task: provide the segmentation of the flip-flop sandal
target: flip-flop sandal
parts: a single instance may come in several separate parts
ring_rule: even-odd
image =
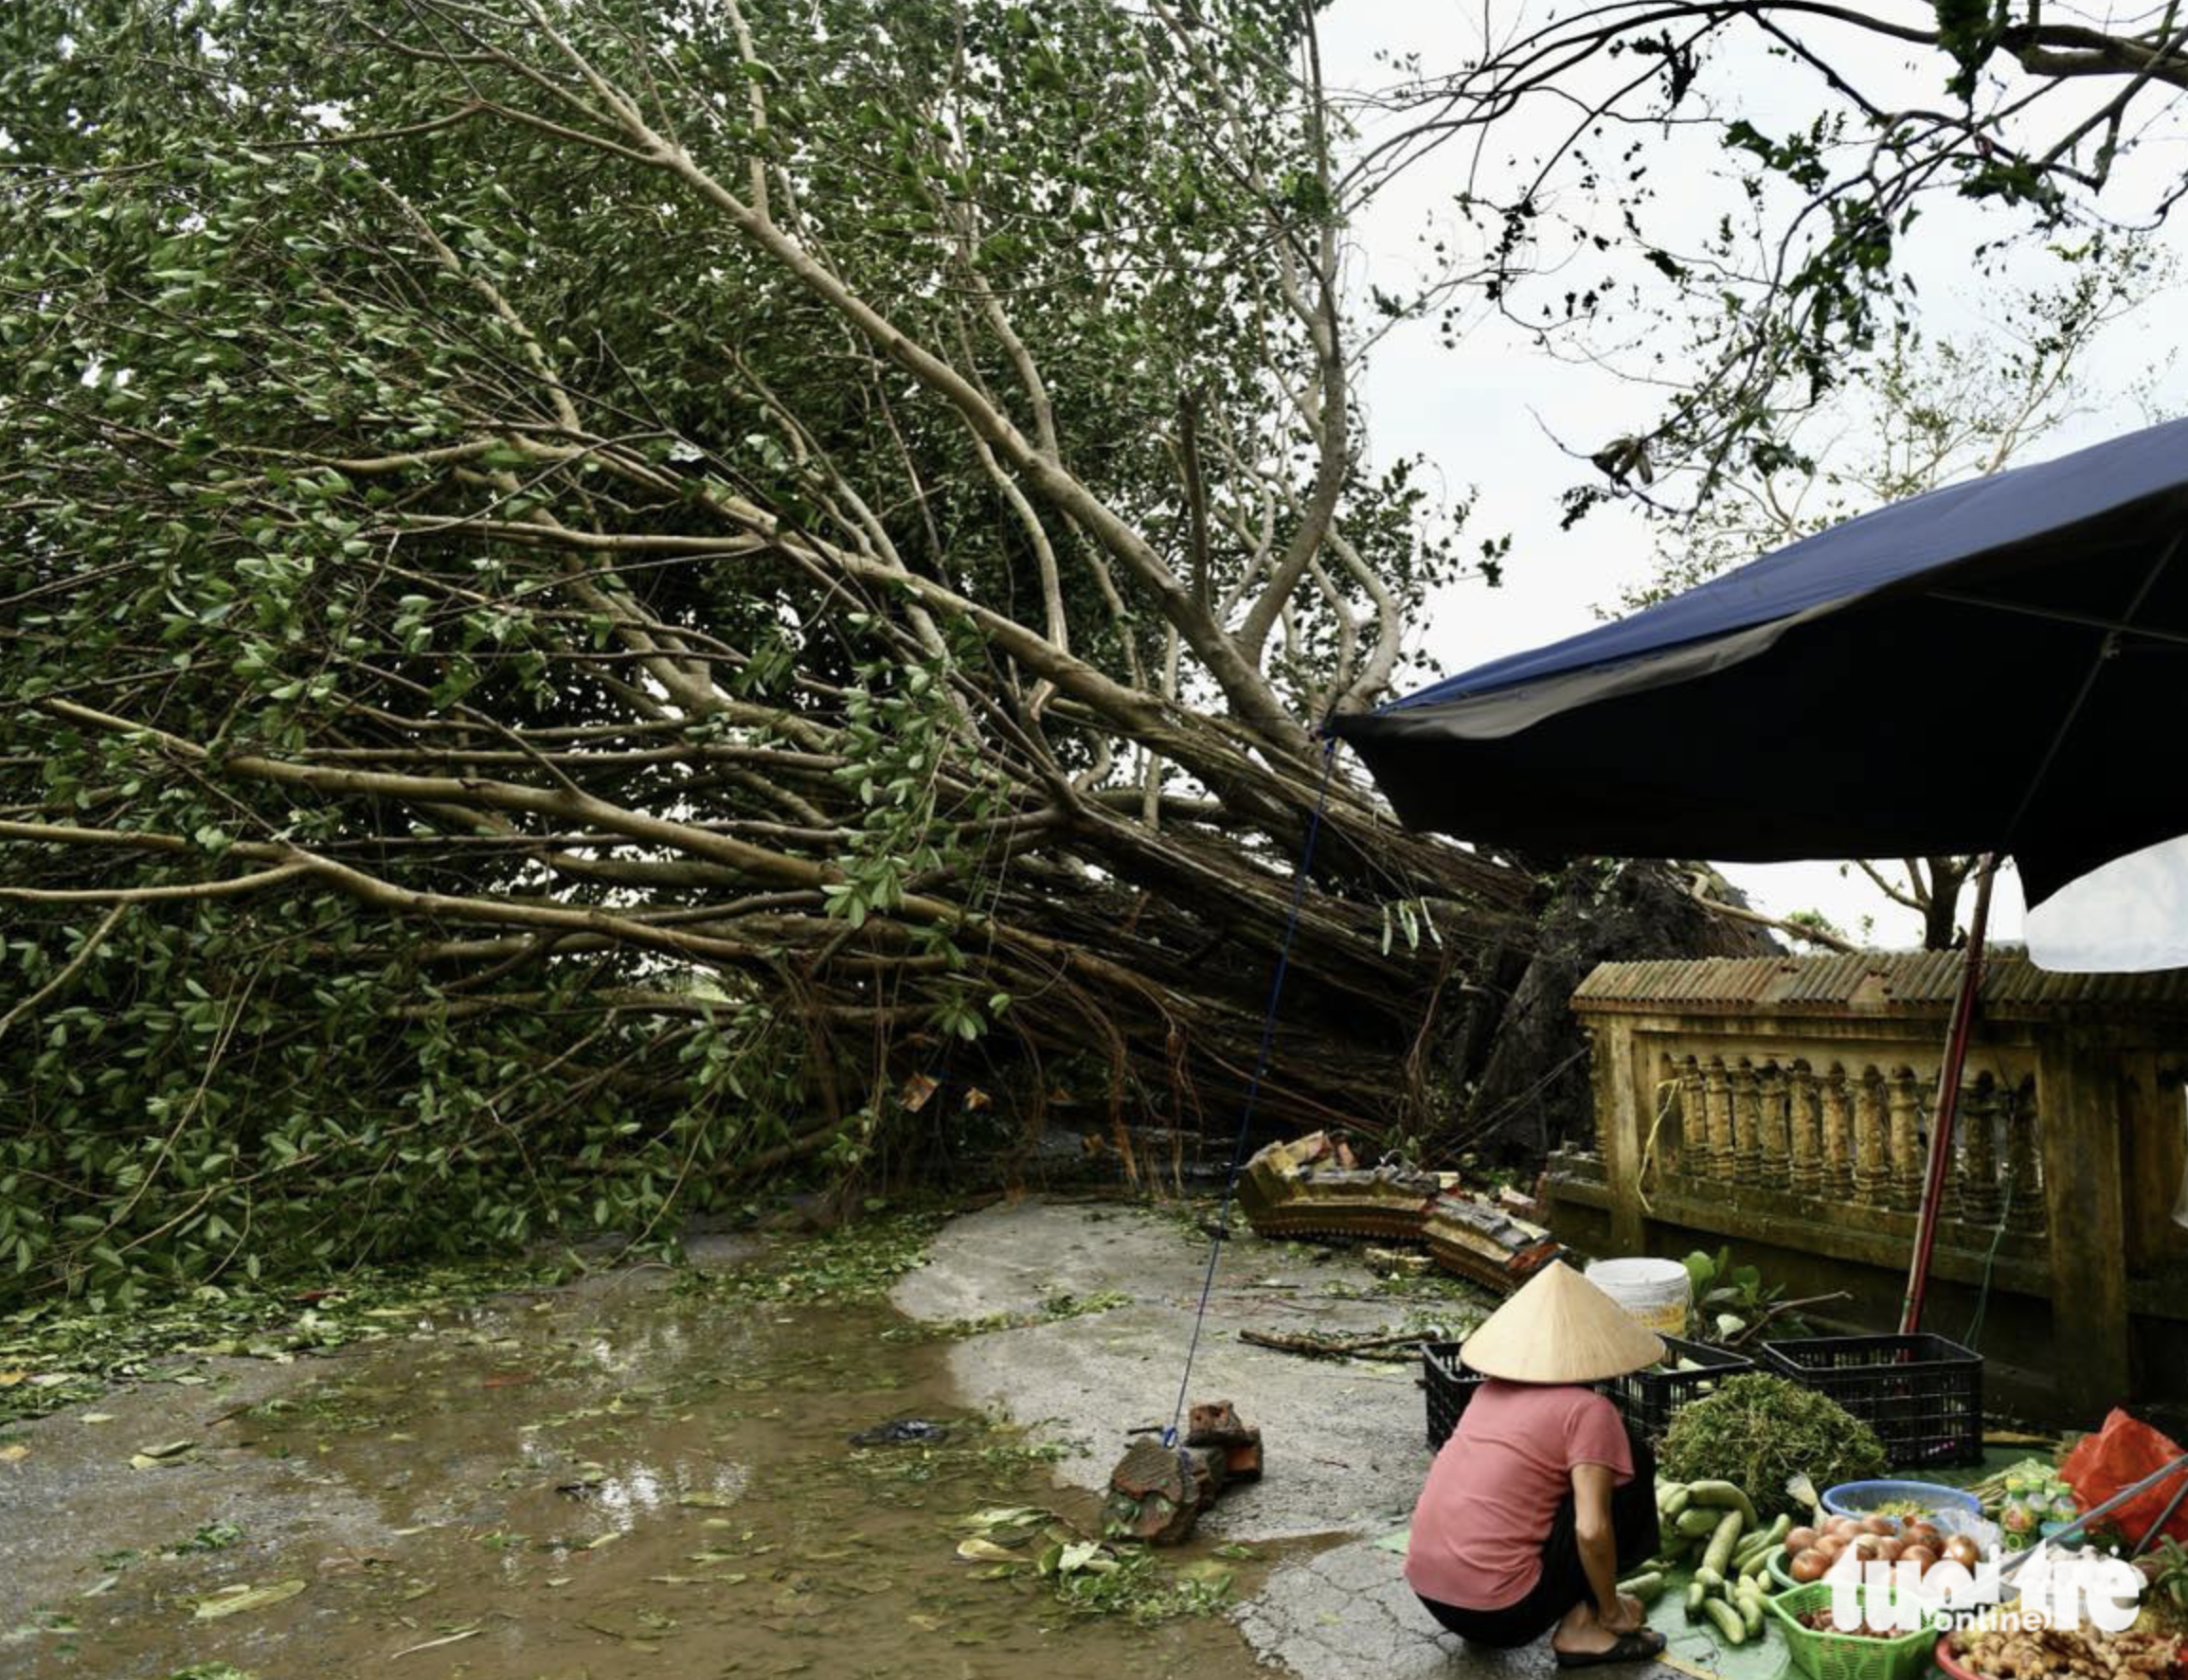
[[[1666,1637],[1657,1630],[1641,1629],[1620,1636],[1611,1648],[1598,1653],[1554,1653],[1557,1666],[1562,1669],[1576,1669],[1607,1664],[1655,1660],[1666,1648]]]

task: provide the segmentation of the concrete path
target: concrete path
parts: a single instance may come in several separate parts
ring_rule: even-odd
[[[1407,1521],[1428,1464],[1424,1397],[1411,1366],[1318,1361],[1240,1343],[1237,1331],[1363,1331],[1401,1322],[1408,1303],[1376,1295],[1374,1276],[1353,1255],[1257,1240],[1248,1233],[1227,1244],[1190,1389],[1193,1398],[1228,1398],[1263,1431],[1269,1470],[1264,1482],[1228,1493],[1207,1523],[1211,1530],[1246,1543],[1317,1536],[1335,1543],[1295,1554],[1237,1614],[1241,1630],[1264,1661],[1308,1680],[1512,1680],[1553,1668],[1546,1643],[1510,1655],[1480,1651],[1441,1633],[1403,1582],[1400,1557],[1372,1544]],[[931,1263],[899,1283],[894,1302],[909,1315],[933,1321],[1035,1310],[1051,1296],[1122,1292],[1132,1303],[1111,1311],[970,1338],[952,1347],[952,1375],[971,1401],[994,1405],[1083,1447],[1058,1468],[1067,1480],[1099,1489],[1135,1425],[1169,1421],[1207,1259],[1208,1240],[1177,1221],[1123,1207],[1023,1202],[997,1206],[952,1223],[935,1242]],[[1634,1680],[1669,1680],[1659,1669]]]
[[[1501,1653],[1469,1645],[1439,1630],[1403,1582],[1400,1558],[1357,1539],[1277,1569],[1259,1595],[1242,1606],[1235,1618],[1261,1659],[1308,1680],[1533,1680],[1557,1672],[1547,1639],[1516,1652]],[[1653,1664],[1612,1671],[1621,1680],[1675,1680],[1670,1671]]]
[[[1206,1262],[1209,1242],[1182,1223],[1127,1207],[1024,1202],[998,1206],[953,1222],[935,1242],[932,1262],[898,1284],[893,1301],[906,1314],[930,1321],[1038,1311],[1049,1297],[1119,1292],[1133,1297],[1127,1307],[963,1340],[952,1349],[951,1373],[970,1402],[999,1407],[1085,1449],[1059,1468],[1066,1480],[1100,1490],[1135,1427],[1170,1422]],[[1316,1250],[1247,1240],[1228,1244],[1192,1382],[1192,1398],[1229,1398],[1267,1441],[1272,1473],[1261,1483],[1228,1493],[1207,1525],[1229,1538],[1264,1540],[1336,1532],[1382,1533],[1406,1521],[1426,1460],[1424,1401],[1410,1365],[1317,1361],[1239,1343],[1237,1329],[1367,1331],[1397,1323],[1405,1303],[1373,1296],[1373,1277],[1358,1264]]]

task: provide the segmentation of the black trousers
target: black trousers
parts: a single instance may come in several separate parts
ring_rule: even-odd
[[[1472,1642],[1500,1649],[1528,1645],[1551,1629],[1575,1605],[1594,1596],[1577,1546],[1575,1496],[1569,1489],[1556,1509],[1543,1549],[1543,1568],[1537,1583],[1516,1603],[1496,1610],[1472,1610],[1422,1597],[1423,1604],[1445,1629]],[[1612,1491],[1610,1509],[1616,1549],[1616,1575],[1629,1577],[1660,1548],[1660,1531],[1655,1498],[1655,1457],[1647,1442],[1629,1429],[1634,1475]]]

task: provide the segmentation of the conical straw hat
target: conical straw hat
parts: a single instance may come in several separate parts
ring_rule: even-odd
[[[1561,1261],[1552,1261],[1486,1319],[1460,1348],[1464,1366],[1489,1376],[1534,1384],[1589,1383],[1636,1371],[1662,1358],[1666,1350],[1661,1339],[1631,1316],[1605,1292]]]

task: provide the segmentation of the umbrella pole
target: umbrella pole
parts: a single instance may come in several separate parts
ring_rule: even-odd
[[[1951,1162],[1952,1136],[1960,1090],[1983,966],[1988,915],[1998,854],[1988,853],[1982,862],[1963,969],[1942,1062],[1915,1240],[1900,1326],[1902,1334],[1912,1334],[1920,1330],[1939,1217]]]

